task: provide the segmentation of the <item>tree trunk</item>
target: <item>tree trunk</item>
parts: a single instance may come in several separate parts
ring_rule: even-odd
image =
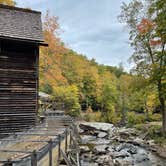
[[[161,81],[158,81],[158,89],[159,97],[160,105],[162,116],[162,131],[164,136],[166,136],[166,115],[165,102],[164,93],[163,95],[164,92],[162,90],[162,86]]]
[[[123,93],[122,100],[122,115],[121,124],[124,125],[126,124],[126,115],[125,102],[125,95]]]
[[[161,107],[162,115],[162,130],[164,135],[166,136],[166,114],[165,103],[164,98],[161,97],[160,100]]]
[[[146,101],[145,102],[145,109],[146,119],[148,122],[149,118],[149,112],[148,107]]]

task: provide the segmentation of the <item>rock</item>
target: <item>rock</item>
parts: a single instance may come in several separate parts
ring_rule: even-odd
[[[103,166],[103,165],[110,166],[114,166],[113,160],[112,160],[111,156],[107,155],[103,155],[99,157],[96,161],[98,163]]]
[[[137,137],[131,142],[134,144],[140,146],[146,143],[145,142],[143,139]]]
[[[79,128],[79,134],[83,134],[84,132],[85,131]]]
[[[106,151],[107,145],[97,145],[99,146],[95,146],[94,151],[96,154],[106,154],[108,152]]]
[[[121,127],[123,128],[119,128],[119,133],[127,133],[131,135],[135,135],[136,136],[137,134],[137,130],[135,128],[131,128]]]
[[[114,165],[119,166],[130,166],[134,165],[131,158],[128,160],[124,159],[126,160],[122,159],[118,158],[119,159],[115,159],[114,164]]]
[[[80,146],[80,153],[85,153],[90,152],[90,150],[88,146]]]
[[[113,159],[114,166],[122,166],[120,162],[116,159],[114,161]]]
[[[86,144],[97,139],[95,138],[97,137],[88,135],[84,135],[82,136],[81,137],[81,142],[84,144]]]
[[[139,154],[135,155],[135,163],[139,163],[149,160],[147,153],[141,153],[143,154]]]
[[[96,163],[90,162],[92,163],[88,163],[88,166],[99,166],[98,163]]]
[[[99,164],[94,162],[89,162],[81,161],[81,165],[86,166],[99,166]]]
[[[107,136],[107,133],[103,132],[99,132],[98,135],[99,138],[103,138]]]
[[[107,146],[106,149],[106,151],[113,153],[115,151],[113,146]]]
[[[158,156],[159,156],[166,159],[166,145],[162,145],[164,146],[158,146],[156,147]]]
[[[107,125],[109,126],[107,129],[105,123],[85,123],[84,127],[85,128],[81,130],[81,133],[85,134],[88,130],[88,135],[81,135],[82,139],[82,143],[87,145],[83,146],[80,142],[80,148],[82,153],[80,158],[84,161],[83,165],[94,166],[94,165],[99,166],[128,166],[135,165],[139,166],[146,165],[152,165],[150,164],[157,165],[163,165],[164,162],[166,161],[160,158],[154,153],[152,153],[152,147],[156,152],[158,149],[158,154],[160,154],[164,156],[166,153],[166,147],[162,147],[158,148],[156,144],[155,146],[153,140],[146,141],[138,137],[135,129],[121,128],[117,128],[112,125]],[[86,131],[86,129],[85,125],[90,125]],[[101,125],[105,125],[104,127]],[[112,126],[111,128],[109,127]]]
[[[126,151],[129,152],[131,154],[136,154],[137,153],[137,149],[135,148],[131,148],[128,150]]]
[[[109,129],[114,130],[115,128],[113,124],[106,123],[96,122],[84,122],[86,123],[82,123],[79,125],[81,129],[86,130],[90,129],[91,130],[98,130],[107,132]]]
[[[128,149],[133,148],[133,145],[131,144],[130,144],[125,143],[121,144],[115,148],[116,151],[120,151],[124,149]]]
[[[123,150],[119,152],[115,152],[111,154],[113,155],[110,155],[114,158],[120,158],[118,157],[123,158],[131,156],[130,155],[127,151]]]
[[[151,146],[154,146],[155,145],[154,140],[148,140],[147,143],[148,144]]]
[[[129,152],[131,154],[136,154],[137,152],[137,148],[133,145],[132,145],[128,148],[127,152]]]
[[[89,142],[96,145],[110,144],[110,140],[99,138],[97,139]]]
[[[137,153],[137,149],[134,145],[130,144],[129,144],[123,143],[125,144],[120,144],[119,146],[114,149],[119,152],[123,150],[124,150],[129,153],[132,154],[136,154]]]
[[[113,136],[114,137],[118,135],[117,132],[118,134],[117,129],[118,128],[113,127],[115,128],[111,128],[107,130],[109,140],[110,138],[111,140]]]

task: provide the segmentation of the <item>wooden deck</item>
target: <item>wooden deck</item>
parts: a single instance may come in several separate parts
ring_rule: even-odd
[[[71,142],[70,138],[71,128],[73,125],[73,121],[71,117],[63,115],[64,116],[60,115],[61,116],[51,116],[46,118],[46,122],[43,124],[36,126],[36,127],[23,132],[11,133],[10,137],[5,138],[0,140],[1,143],[0,148],[0,161],[1,165],[4,165],[5,163],[9,164],[13,166],[17,165],[18,166],[22,164],[29,166],[30,165],[34,166],[38,165],[45,166],[58,165],[58,162],[61,157],[65,158],[62,155],[66,154],[69,146],[69,142]],[[8,134],[4,132],[3,134]]]

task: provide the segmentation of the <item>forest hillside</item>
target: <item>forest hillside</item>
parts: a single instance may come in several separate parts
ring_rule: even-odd
[[[156,87],[148,83],[149,80],[142,76],[135,73],[134,71],[130,73],[125,72],[122,65],[118,67],[107,66],[97,63],[94,58],[90,60],[84,55],[79,54],[67,47],[65,45],[61,40],[58,34],[60,30],[57,17],[47,14],[44,21],[44,33],[46,41],[49,45],[48,48],[41,47],[40,60],[40,90],[44,92],[52,95],[55,102],[60,104],[63,103],[66,110],[70,115],[77,116],[83,116],[86,120],[110,122],[116,124],[126,124],[131,125],[139,123],[143,123],[147,120],[151,121],[156,120],[161,120],[161,116],[159,112],[159,104]]]

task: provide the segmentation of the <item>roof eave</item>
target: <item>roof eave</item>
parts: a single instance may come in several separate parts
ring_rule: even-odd
[[[39,44],[37,45],[48,47],[48,44],[43,41],[45,40],[36,40],[26,39],[20,38],[16,38],[5,36],[0,36],[0,39],[5,40],[3,39],[7,40],[20,41],[30,43]]]
[[[14,10],[21,11],[25,12],[32,13],[40,14],[41,16],[41,12],[40,11],[32,10],[28,8],[23,8],[12,6],[1,4],[0,3],[0,8]]]

